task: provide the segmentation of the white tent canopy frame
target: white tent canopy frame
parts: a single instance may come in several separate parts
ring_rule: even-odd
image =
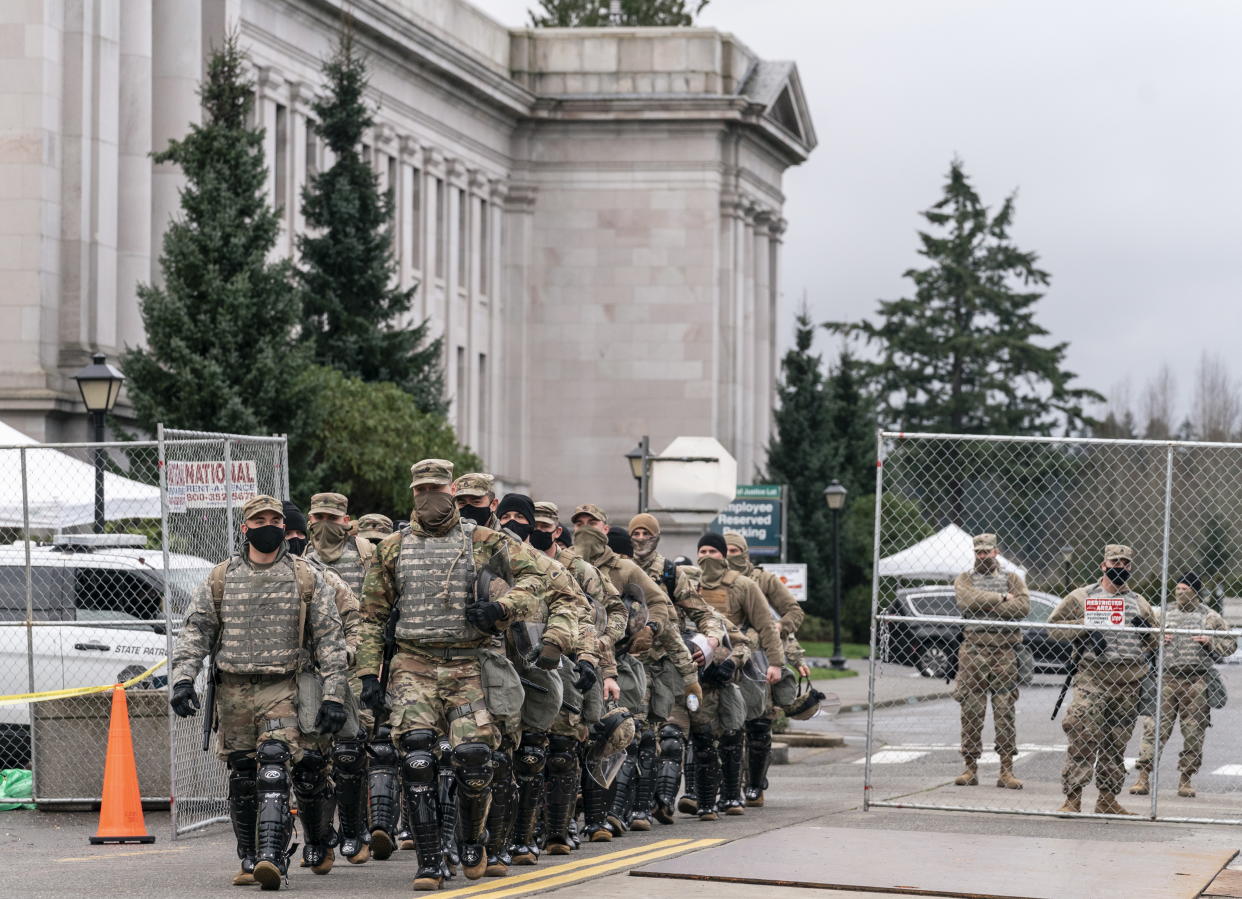
[[[912,580],[931,580],[944,581],[953,579],[959,574],[973,569],[974,561],[973,537],[956,524],[949,524],[940,531],[905,549],[879,560],[878,573],[880,577],[894,577]],[[1025,578],[1025,570],[1002,555],[998,559],[1002,571],[1015,572]]]
[[[95,504],[95,471],[93,463],[42,444],[0,421],[0,527],[21,528],[25,525],[23,510],[22,446],[26,448],[26,480],[30,530],[55,531],[93,523]],[[105,519],[160,518],[161,500],[159,485],[149,485],[106,471],[104,477]],[[125,443],[117,446],[138,447],[142,443]],[[93,444],[79,444],[84,449],[92,448]]]

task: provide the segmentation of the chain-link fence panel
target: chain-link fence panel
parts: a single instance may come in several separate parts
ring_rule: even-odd
[[[163,429],[160,441],[166,507],[164,513],[169,572],[178,569],[178,560],[190,555],[210,560],[209,567],[239,550],[241,510],[246,500],[259,493],[288,498],[287,450],[284,438],[265,438]],[[214,734],[204,731],[209,721],[206,707],[200,715],[182,720],[170,714],[172,740],[173,798],[173,823],[175,835],[187,834],[228,819],[226,770],[217,755]],[[170,596],[170,610],[175,634],[186,611]],[[198,696],[206,697],[206,665],[196,681]]]
[[[1156,819],[1242,823],[1242,766],[1232,755],[1242,720],[1227,702],[1231,686],[1242,687],[1236,632],[1230,630],[1238,594],[1233,555],[1241,516],[1230,471],[1242,463],[1242,445],[880,434],[880,453],[865,798],[867,805],[1055,815],[1140,815]]]

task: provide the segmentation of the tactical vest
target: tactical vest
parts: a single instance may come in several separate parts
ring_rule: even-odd
[[[1121,597],[1124,601],[1123,624],[1119,626],[1099,628],[1097,632],[1104,638],[1108,649],[1102,659],[1093,653],[1087,654],[1099,661],[1112,662],[1144,662],[1147,658],[1147,648],[1144,634],[1136,633],[1130,622],[1141,613],[1135,594],[1129,591],[1121,594],[1112,594],[1105,591],[1098,583],[1086,591],[1084,599],[1084,607],[1087,599],[1116,599]]]
[[[219,613],[221,625],[217,663],[221,670],[232,673],[291,673],[297,669],[301,644],[299,627],[302,622],[302,597],[292,558],[285,555],[267,569],[255,569],[240,560],[228,566],[224,574]]]
[[[1195,642],[1192,634],[1173,634],[1171,643],[1164,648],[1164,662],[1166,669],[1171,668],[1191,669],[1205,672],[1212,664],[1207,646]],[[1208,610],[1202,604],[1191,610],[1184,610],[1174,607],[1169,608],[1163,612],[1164,626],[1169,629],[1207,629]]]
[[[719,585],[713,588],[709,588],[705,586],[701,588],[701,595],[705,602],[727,620],[740,627],[747,626],[746,622],[738,620],[740,617],[732,600],[732,585],[736,582],[738,574],[731,570],[725,573]]]
[[[465,607],[474,599],[475,571],[472,534],[475,527],[474,522],[462,521],[460,526],[441,536],[429,536],[406,530],[403,534],[395,572],[395,584],[398,594],[399,619],[395,631],[397,639],[418,644],[449,645],[483,641],[487,636],[467,622],[464,615]]]
[[[976,572],[971,573],[972,586],[976,589],[1003,595],[1009,592],[1008,575],[998,570],[987,574]],[[966,634],[1020,634],[1016,629],[990,627],[985,625],[969,625],[965,627]],[[981,619],[996,618],[988,612],[980,610],[970,610],[962,613],[962,617],[974,619]]]

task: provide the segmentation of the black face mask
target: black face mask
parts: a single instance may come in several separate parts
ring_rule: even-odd
[[[300,556],[304,553],[309,539],[303,537],[288,537],[285,542],[289,553],[296,556]]]
[[[1110,567],[1105,569],[1104,574],[1114,585],[1120,586],[1126,583],[1130,577],[1131,571],[1125,568]]]
[[[553,536],[552,532],[536,530],[530,533],[529,541],[535,549],[546,552],[553,544]]]
[[[524,542],[529,538],[533,529],[531,525],[525,522],[518,520],[512,520],[502,525],[503,529],[508,531],[512,534],[519,540]]]
[[[481,506],[466,504],[459,507],[459,513],[461,517],[482,526],[486,526],[491,516],[492,512],[489,505]]]
[[[249,527],[246,532],[246,539],[259,553],[271,553],[276,551],[284,540],[285,536],[285,528],[275,525],[267,525],[259,527]]]

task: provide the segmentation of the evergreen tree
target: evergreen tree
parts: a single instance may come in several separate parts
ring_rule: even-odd
[[[876,385],[886,423],[902,430],[982,434],[1046,435],[1062,424],[1069,431],[1089,422],[1083,403],[1104,400],[1097,392],[1070,386],[1075,375],[1063,368],[1067,344],[1038,345],[1049,333],[1035,321],[1034,310],[1050,275],[1037,266],[1038,254],[1018,249],[1008,237],[1015,213],[1015,197],[1010,195],[993,215],[970,184],[959,160],[952,161],[942,199],[921,214],[931,227],[919,233],[922,255],[930,264],[904,273],[915,285],[913,297],[880,302],[880,322],[827,322],[828,330],[865,340],[878,348],[878,359],[859,363],[863,380]]]
[[[300,360],[293,333],[299,321],[299,305],[288,262],[269,262],[278,234],[279,220],[267,201],[262,129],[249,125],[253,85],[245,74],[247,61],[234,36],[210,56],[200,92],[204,120],[152,158],[158,163],[176,163],[188,179],[181,193],[182,216],[165,231],[161,260],[164,285],[140,285],[138,291],[148,347],[127,349],[122,360],[139,425],[151,430],[161,420],[184,428],[258,434],[285,430],[298,400],[285,382],[286,372],[297,369]]]
[[[619,26],[693,26],[695,19],[711,0],[622,0]],[[540,0],[540,11],[530,9],[529,13],[533,27],[600,27],[612,24],[609,0]]]
[[[323,68],[328,90],[314,103],[315,130],[336,159],[331,167],[311,177],[302,193],[302,208],[308,231],[297,239],[302,267],[299,276],[305,320],[302,338],[318,364],[331,366],[367,382],[390,381],[411,393],[422,411],[441,412],[445,407],[440,359],[441,341],[428,339],[428,324],[406,325],[415,289],[395,288],[397,267],[392,248],[392,196],[380,191],[377,174],[361,157],[362,138],[374,119],[364,97],[367,81],[366,62],[356,50],[348,30]]]

